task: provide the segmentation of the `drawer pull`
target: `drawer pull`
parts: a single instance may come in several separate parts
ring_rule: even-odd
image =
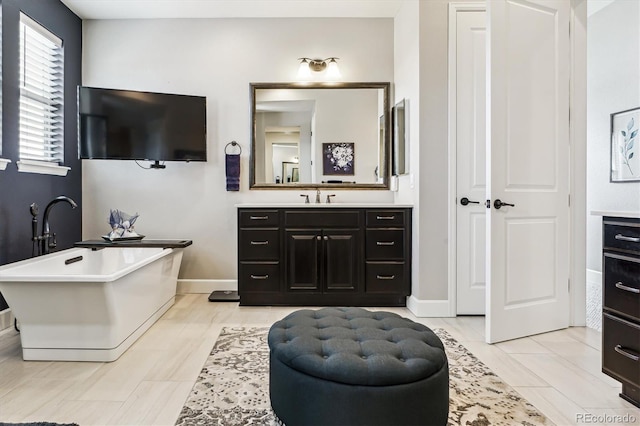
[[[259,280],[263,280],[268,279],[269,275],[268,274],[264,275],[255,275],[251,274],[250,276],[252,279]]]
[[[377,275],[377,279],[380,280],[393,280],[395,277],[395,275]]]
[[[637,243],[640,242],[640,237],[633,237],[627,236],[620,234],[616,234],[614,238],[617,240],[619,240],[629,242],[633,242]]]
[[[267,220],[268,218],[268,216],[250,216],[250,220]]]
[[[616,288],[633,293],[638,294],[640,294],[640,289],[635,288],[626,286],[621,282],[617,282],[615,285]]]
[[[269,243],[269,241],[251,241],[250,244],[253,245],[268,245]]]
[[[389,241],[377,241],[377,245],[380,246],[391,246],[395,245],[395,242],[393,241],[387,242]]]
[[[615,351],[620,354],[636,362],[640,360],[640,357],[637,355],[635,355],[624,350],[622,346],[618,344],[614,348]]]
[[[379,215],[375,217],[377,218],[375,219],[380,220],[393,220],[395,219],[395,215],[389,216],[381,216]]]

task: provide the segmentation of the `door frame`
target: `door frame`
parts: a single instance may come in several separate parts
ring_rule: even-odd
[[[586,0],[571,0],[570,17],[571,48],[569,94],[570,121],[569,126],[570,152],[569,177],[570,208],[569,277],[570,283],[569,294],[570,308],[569,325],[574,326],[584,326],[586,322],[586,94]],[[456,163],[457,158],[456,139],[456,96],[456,65],[457,13],[467,11],[486,11],[485,2],[450,2],[448,12],[448,172],[448,312],[450,317],[456,317],[457,248],[456,193],[457,176]]]

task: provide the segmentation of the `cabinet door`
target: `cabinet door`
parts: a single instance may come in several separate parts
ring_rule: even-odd
[[[319,271],[321,260],[320,252],[322,245],[322,233],[320,229],[314,230],[285,231],[286,245],[286,271],[287,289],[290,291],[320,291],[320,271]]]
[[[323,247],[323,266],[322,270],[323,274],[324,290],[327,292],[338,291],[342,292],[347,291],[356,291],[358,286],[359,269],[361,256],[359,255],[360,245],[359,230],[328,230],[324,229],[322,237]]]

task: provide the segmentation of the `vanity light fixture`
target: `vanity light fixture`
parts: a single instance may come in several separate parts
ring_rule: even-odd
[[[325,79],[328,81],[340,80],[341,76],[336,60],[340,58],[335,57],[331,57],[324,59],[313,59],[304,57],[297,59],[301,61],[298,71],[298,79],[303,80],[308,80],[312,78],[312,72],[322,72],[326,70]]]

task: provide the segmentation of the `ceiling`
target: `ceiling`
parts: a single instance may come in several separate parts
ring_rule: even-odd
[[[82,19],[143,19],[166,18],[266,18],[289,17],[293,18],[316,17],[385,18],[394,17],[404,0],[60,0]]]

